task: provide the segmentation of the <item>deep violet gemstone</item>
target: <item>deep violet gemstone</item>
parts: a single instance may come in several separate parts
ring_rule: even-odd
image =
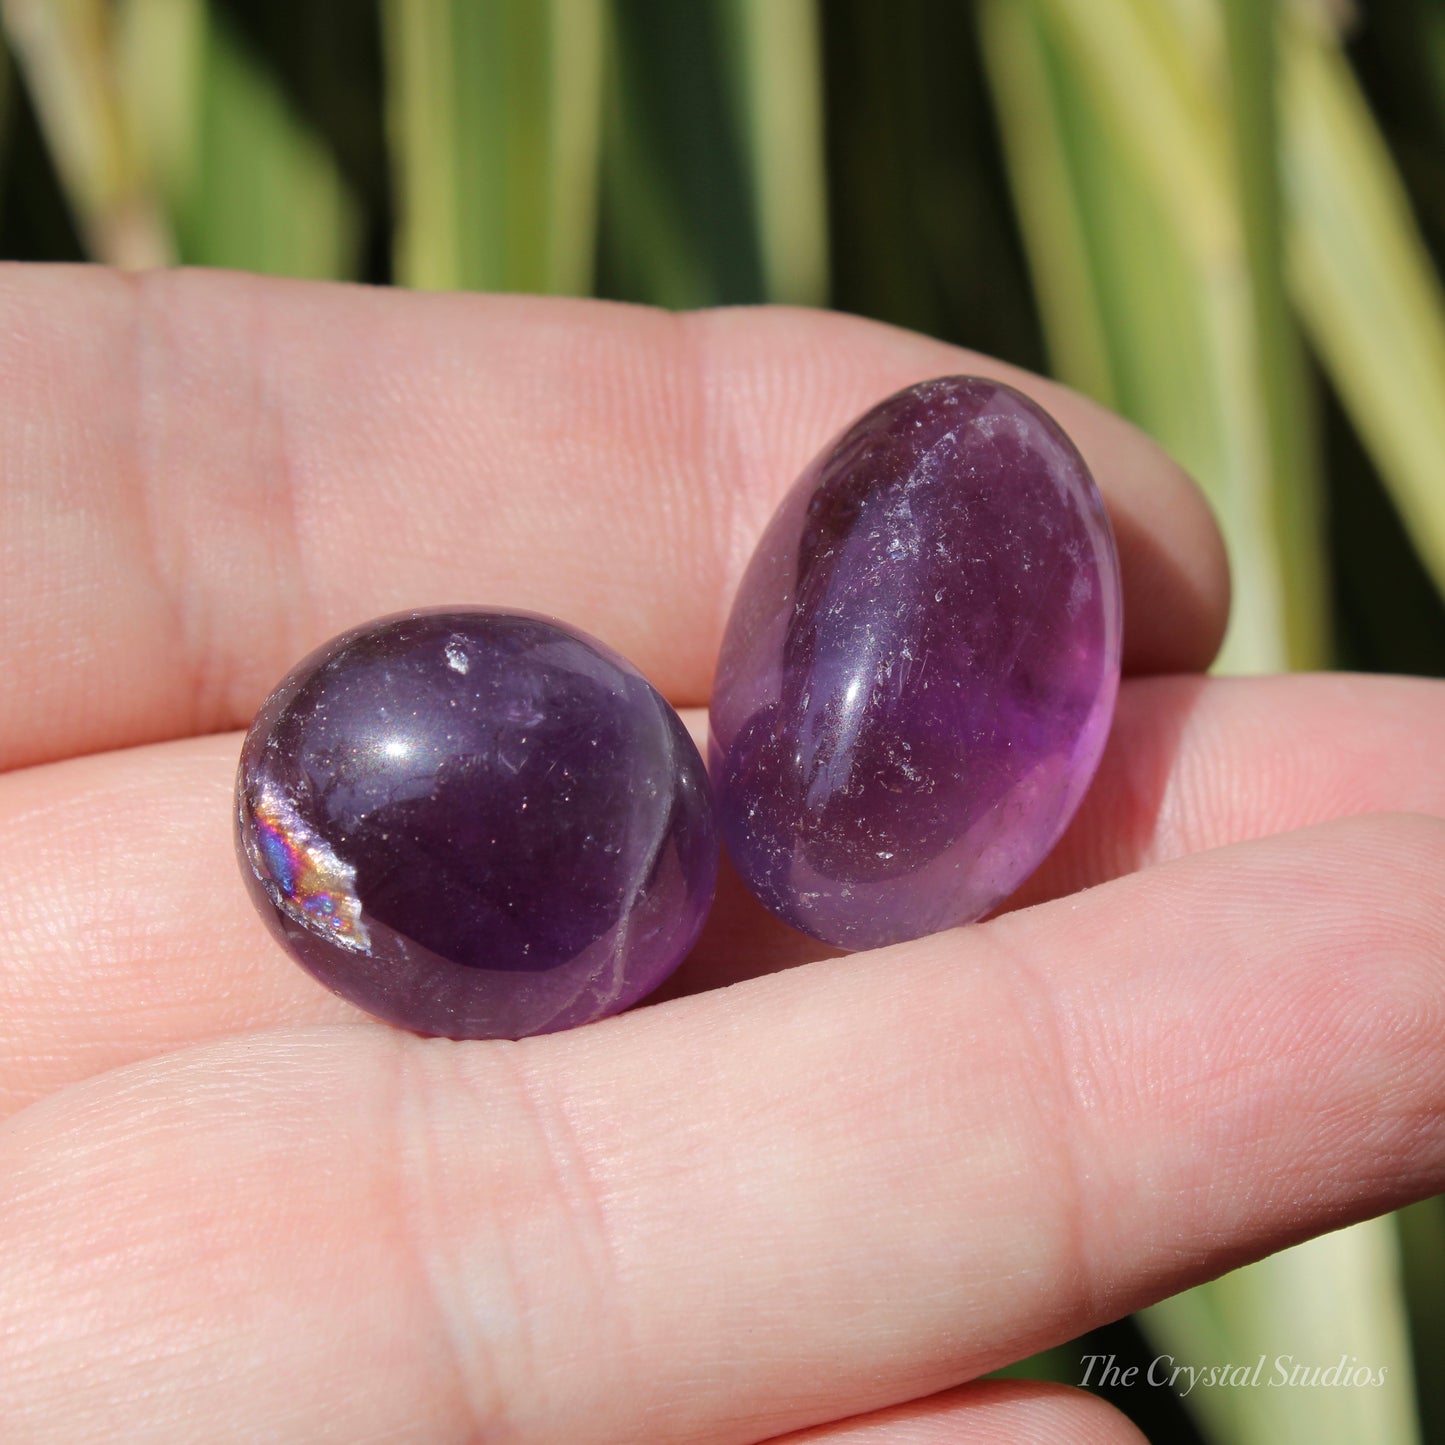
[[[873,407],[826,448],[790,491],[765,531],[741,582],[725,635],[713,688],[710,759],[725,847],[752,892],[778,916],[824,942],[856,950],[902,941],[977,919],[1004,899],[1045,857],[1074,813],[1096,769],[1111,721],[1120,669],[1121,597],[1115,544],[1100,495],[1074,444],[1040,406],[1006,385],[975,377],[946,377],[909,388]]]
[[[575,1026],[618,1011],[649,993],[673,971],[696,938],[711,902],[719,853],[711,795],[701,758],[677,715],[634,667],[583,633],[542,617],[473,607],[387,617],[339,636],[298,664],[263,705],[244,743],[237,783],[238,854],[254,901],[281,942],[321,982],[375,1015],[418,1032],[457,1038],[518,1037]]]

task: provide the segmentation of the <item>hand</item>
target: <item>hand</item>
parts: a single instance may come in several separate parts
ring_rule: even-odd
[[[1029,1384],[953,1385],[1270,1250],[1445,1187],[1445,696],[1436,683],[1339,676],[1204,680],[1226,616],[1226,570],[1208,511],[1185,478],[1129,426],[1058,387],[940,344],[841,316],[760,309],[677,318],[602,304],[404,294],[185,273],[130,279],[88,269],[0,272],[0,657],[0,1032],[0,1320],[0,1416],[6,1441],[754,1442],[812,1425],[811,1442],[1137,1439],[1125,1420],[1085,1394]],[[575,1032],[511,1044],[429,1042],[372,1022],[324,992],[273,945],[242,890],[229,835],[237,730],[294,659],[342,627],[409,605],[485,601],[543,610],[601,635],[682,707],[702,708],[732,587],[776,499],[821,442],[864,407],[911,380],[964,369],[1005,377],[1040,397],[1078,441],[1109,500],[1123,555],[1127,675],[1107,759],[1079,819],[1012,913],[910,945],[773,972],[825,952],[772,922],[730,882],[670,1001]]]

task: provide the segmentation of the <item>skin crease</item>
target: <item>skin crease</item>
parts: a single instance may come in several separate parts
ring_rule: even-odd
[[[0,1397],[8,1440],[839,1441],[1138,1440],[1132,1425],[1095,1399],[1053,1386],[958,1382],[1286,1243],[1445,1189],[1445,701],[1438,683],[1364,677],[1204,680],[1228,605],[1221,549],[1196,492],[1154,446],[1084,401],[981,358],[843,316],[740,310],[682,318],[603,304],[419,296],[188,273],[128,280],[93,269],[0,269],[0,642],[8,680],[0,709],[0,1100]],[[663,1002],[573,1033],[511,1044],[452,1045],[377,1026],[317,988],[271,944],[236,880],[227,827],[238,728],[294,658],[343,626],[414,603],[502,602],[568,617],[631,657],[679,705],[701,706],[732,587],[775,500],[823,439],[878,397],[925,376],[972,369],[1025,386],[1072,432],[1097,475],[1120,533],[1129,675],[1100,777],[1064,842],[1003,916],[972,928],[830,962],[725,887],[708,933]]]

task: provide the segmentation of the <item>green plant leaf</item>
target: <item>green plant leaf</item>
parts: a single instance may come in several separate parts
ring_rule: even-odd
[[[1286,650],[1291,660],[1322,661],[1328,656],[1323,496],[1316,415],[1286,281],[1285,225],[1279,157],[1277,7],[1254,0],[1223,0],[1231,172],[1248,274],[1249,333],[1255,361],[1251,376],[1264,429],[1275,533],[1287,549],[1288,582],[1280,589]]]
[[[818,20],[814,0],[730,0],[724,18],[731,30],[730,68],[740,113],[754,198],[764,293],[771,302],[824,305],[828,294],[827,207],[823,130],[822,73]]]
[[[1283,304],[1272,154],[1258,154],[1247,121],[1268,113],[1256,99],[1232,125],[1226,100],[1231,74],[1219,10],[1213,33],[1193,34],[1167,7],[1141,0],[999,0],[983,10],[992,81],[1048,334],[1059,374],[1118,408],[1158,438],[1200,481],[1220,518],[1235,569],[1235,606],[1220,666],[1232,672],[1318,665],[1326,653],[1322,590],[1323,558],[1313,426],[1291,313]]]
[[[1289,198],[1291,279],[1296,303],[1352,421],[1372,457],[1425,564],[1445,594],[1445,486],[1441,479],[1441,459],[1445,454],[1445,293],[1430,261],[1392,161],[1334,35],[1326,25],[1301,17],[1287,30],[1284,63],[1283,151]]]
[[[327,144],[295,109],[280,82],[229,23],[222,11],[199,0],[120,0],[116,10],[117,49],[123,108],[133,136],[170,214],[181,261],[297,277],[346,278],[358,274],[361,220],[359,209]]]
[[[1419,1391],[1422,1434],[1427,1441],[1445,1440],[1445,1375],[1438,1366],[1445,1357],[1445,1195],[1421,1201],[1398,1214],[1403,1258],[1402,1278],[1410,1314],[1411,1337]]]
[[[142,148],[131,128],[122,99],[111,10],[104,0],[4,0],[2,13],[6,32],[32,97],[50,153],[87,251],[96,259],[132,269],[164,265],[173,258],[174,246]]]
[[[764,295],[764,271],[757,222],[757,198],[751,186],[745,124],[737,103],[742,89],[731,79],[724,11],[718,0],[695,0],[682,6],[667,0],[613,0],[603,157],[602,261],[604,293],[677,309],[759,301]]]
[[[1159,1349],[1195,1365],[1237,1364],[1259,1369],[1259,1385],[1195,1389],[1186,1399],[1213,1439],[1233,1445],[1275,1445],[1282,1440],[1308,1440],[1313,1445],[1416,1445],[1419,1440],[1408,1332],[1403,1310],[1398,1239],[1394,1218],[1384,1217],[1309,1241],[1150,1308],[1140,1320]],[[1310,1384],[1308,1371],[1326,1371],[1343,1363],[1347,1370],[1385,1371],[1378,1387]]]
[[[1068,119],[1054,61],[1033,6],[1006,0],[986,0],[980,10],[981,35],[1025,243],[1037,288],[1050,358],[1055,372],[1108,407],[1119,407],[1109,326],[1102,310],[1101,280],[1091,250],[1091,234],[1076,166],[1069,156]]]
[[[772,300],[813,302],[825,297],[828,281],[819,45],[814,0],[614,0],[603,166],[603,286],[607,294],[678,308]]]
[[[403,284],[434,289],[516,290],[579,294],[590,290],[594,263],[604,21],[603,0],[385,0],[383,8],[388,124],[398,199],[396,275]]]

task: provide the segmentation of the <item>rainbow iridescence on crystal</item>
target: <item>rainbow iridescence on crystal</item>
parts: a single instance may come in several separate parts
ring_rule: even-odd
[[[370,947],[370,938],[361,917],[361,905],[355,893],[355,869],[346,864],[307,827],[290,800],[272,789],[264,789],[251,807],[255,830],[246,835],[246,850],[254,871],[274,887],[273,902],[297,922],[321,932],[327,939],[347,948],[364,951]]]

